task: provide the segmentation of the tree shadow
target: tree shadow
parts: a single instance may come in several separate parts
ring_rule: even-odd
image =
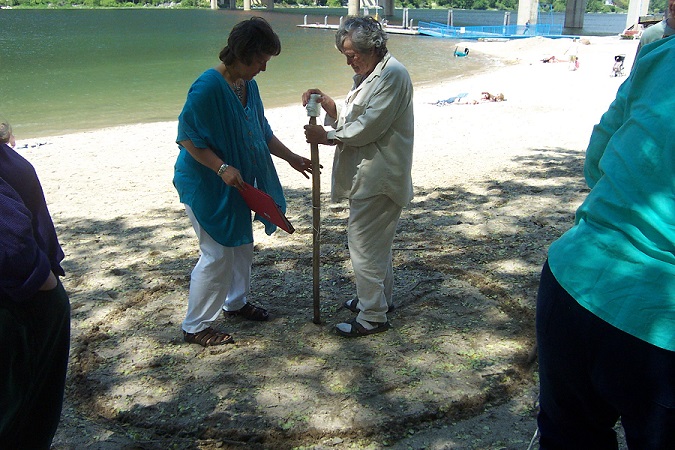
[[[345,231],[347,212],[343,204],[322,207],[321,242],[321,325],[312,324],[311,194],[305,189],[287,191],[289,217],[298,230],[292,236],[279,232],[268,238],[257,228],[252,287],[253,301],[272,310],[272,321],[263,324],[222,317],[214,325],[235,335],[236,344],[205,349],[183,343],[179,328],[185,311],[190,272],[198,257],[197,241],[181,208],[161,208],[103,222],[77,218],[57,224],[67,254],[65,283],[73,305],[73,337],[64,420],[54,448],[67,448],[78,427],[88,428],[95,449],[115,444],[118,448],[286,448],[323,442],[366,446],[370,440],[393,443],[432,423],[469,419],[507,401],[534,382],[530,351],[534,343],[534,304],[540,271],[549,244],[573,224],[573,213],[587,191],[582,179],[583,153],[559,148],[533,150],[530,156],[516,159],[518,168],[508,174],[508,181],[486,180],[477,187],[450,185],[441,189],[416,186],[416,198],[403,213],[394,246],[396,312],[391,314],[392,331],[362,339],[343,339],[334,335],[333,325],[352,316],[340,305],[355,294]],[[534,424],[532,409],[511,412],[504,420]]]

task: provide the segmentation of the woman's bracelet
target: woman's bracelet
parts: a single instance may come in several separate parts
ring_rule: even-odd
[[[223,163],[218,170],[217,173],[219,177],[222,177],[222,175],[226,170],[229,166],[228,164]]]

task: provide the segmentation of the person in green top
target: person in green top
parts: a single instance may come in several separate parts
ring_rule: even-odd
[[[675,36],[657,41],[644,47],[629,78],[620,86],[614,101],[593,130],[587,150],[584,170],[590,193],[577,211],[574,226],[551,245],[542,273],[537,302],[536,331],[539,356],[540,396],[539,428],[541,449],[617,449],[617,440],[613,427],[621,419],[629,447],[643,449],[675,449],[675,85],[672,81],[675,57]]]
[[[210,326],[222,310],[228,315],[236,315],[250,320],[265,321],[270,316],[266,310],[248,301],[253,250],[253,237],[251,212],[239,191],[247,183],[267,192],[284,211],[286,205],[283,191],[271,155],[283,159],[307,178],[311,170],[311,161],[291,151],[273,133],[267,121],[257,84],[253,78],[265,70],[270,59],[281,52],[281,44],[277,35],[263,18],[253,17],[235,25],[228,38],[228,43],[220,52],[220,62],[216,67],[206,70],[191,86],[178,121],[177,143],[179,147],[173,181],[199,240],[201,256],[191,275],[187,314],[182,325],[184,341],[205,346],[225,344],[234,341],[229,334],[216,330]],[[262,217],[255,216],[265,224],[266,234],[272,234],[277,227]]]
[[[645,29],[640,38],[636,53],[636,58],[640,51],[645,45],[675,34],[675,0],[668,0],[668,9],[666,17],[661,21]]]

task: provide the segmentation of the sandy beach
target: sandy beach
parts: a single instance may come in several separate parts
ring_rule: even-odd
[[[72,301],[72,355],[63,421],[54,444],[57,449],[106,448],[305,448],[526,448],[536,428],[536,363],[526,359],[533,346],[534,301],[539,271],[549,244],[572,224],[573,214],[586,192],[582,171],[584,151],[593,126],[607,109],[625,77],[610,77],[615,54],[625,54],[625,75],[629,74],[638,42],[611,37],[587,37],[578,44],[579,68],[572,72],[566,62],[542,63],[550,55],[567,60],[572,40],[533,38],[504,42],[466,42],[472,52],[494,56],[494,67],[484,73],[415,87],[414,202],[402,215],[395,257],[399,311],[391,318],[395,330],[353,344],[332,335],[332,325],[347,316],[338,305],[353,292],[353,282],[344,243],[345,208],[328,204],[332,150],[323,151],[322,307],[324,327],[311,324],[311,183],[278,159],[275,163],[289,199],[288,216],[297,231],[266,236],[257,225],[254,270],[254,301],[270,308],[275,319],[264,325],[223,320],[218,325],[234,334],[236,345],[206,349],[182,344],[180,333],[190,271],[198,257],[196,240],[171,183],[176,154],[176,122],[141,124],[31,140],[17,139],[17,149],[36,166],[66,255],[64,283]],[[294,151],[310,157],[301,127],[309,121],[301,104],[266,111],[275,134]],[[504,93],[505,102],[438,106],[432,103],[465,92]],[[347,93],[328,93],[337,98]]]

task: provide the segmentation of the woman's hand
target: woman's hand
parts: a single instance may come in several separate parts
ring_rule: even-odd
[[[244,188],[244,182],[239,170],[231,166],[227,166],[225,170],[221,175],[221,179],[228,185],[236,188],[240,190]]]
[[[308,179],[310,178],[309,176],[312,172],[312,165],[310,160],[294,153],[288,160],[289,165],[299,172]]]
[[[302,102],[303,106],[306,106],[312,94],[317,94],[320,96],[317,103],[320,103],[323,109],[330,117],[335,118],[337,117],[337,109],[334,100],[330,97],[324,94],[321,90],[317,89],[310,89],[302,94]]]
[[[219,156],[218,156],[209,148],[197,148],[191,140],[184,140],[178,143],[188,151],[188,152],[195,160],[214,171],[214,172],[220,176],[221,180],[227,184],[240,190],[244,187],[244,182],[239,170],[234,167],[228,165],[222,173],[219,173],[220,169],[224,163]]]

